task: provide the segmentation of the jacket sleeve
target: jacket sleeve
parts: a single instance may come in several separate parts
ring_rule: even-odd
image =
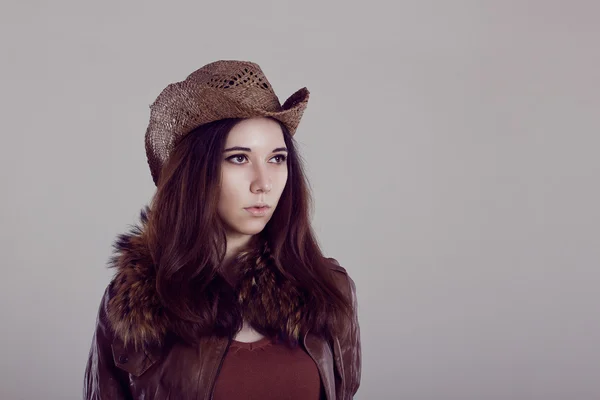
[[[118,400],[131,399],[128,388],[128,373],[117,367],[114,362],[112,349],[113,335],[107,317],[107,307],[110,296],[108,287],[105,292],[98,313],[95,332],[92,341],[84,377],[83,396],[84,400]]]
[[[348,280],[349,290],[352,307],[352,316],[344,335],[340,339],[340,343],[342,359],[346,376],[346,391],[348,399],[352,399],[358,390],[360,385],[362,361],[360,333],[360,329],[358,317],[358,304],[355,284],[351,277],[347,276]]]
[[[343,377],[343,384],[337,398],[343,400],[349,400],[353,399],[357,392],[360,385],[362,362],[362,355],[360,331],[358,312],[358,304],[355,283],[349,275],[345,268],[341,267],[338,261],[334,258],[327,258],[335,265],[334,270],[338,271],[336,275],[341,289],[350,301],[352,312],[349,319],[346,317],[338,332],[334,350],[335,362],[340,373]]]

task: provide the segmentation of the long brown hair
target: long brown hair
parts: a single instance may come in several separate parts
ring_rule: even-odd
[[[153,260],[157,268],[157,289],[166,311],[172,315],[172,332],[191,344],[203,335],[233,336],[242,327],[242,315],[237,305],[234,290],[218,272],[226,252],[226,239],[225,228],[217,213],[221,174],[222,154],[228,133],[241,119],[224,119],[200,126],[188,134],[177,144],[163,168],[149,210],[145,233]],[[311,331],[330,337],[335,324],[341,313],[347,316],[351,314],[351,303],[336,286],[327,260],[321,252],[310,223],[311,196],[295,141],[281,122],[287,152],[288,180],[272,217],[259,236],[268,243],[277,266],[299,287],[310,295]]]

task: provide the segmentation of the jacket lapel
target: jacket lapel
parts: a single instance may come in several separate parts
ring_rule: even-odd
[[[203,337],[199,344],[200,367],[198,370],[199,375],[198,380],[197,400],[211,400],[213,396],[214,388],[217,377],[230,343],[229,338],[207,337]]]
[[[334,374],[333,355],[331,349],[326,340],[316,335],[307,332],[304,336],[303,344],[307,352],[317,365],[320,375],[322,383],[324,387],[327,400],[335,400],[335,389]]]

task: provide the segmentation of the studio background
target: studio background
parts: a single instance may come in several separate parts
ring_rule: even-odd
[[[105,268],[114,238],[138,220],[139,211],[155,191],[146,162],[143,139],[149,116],[149,107],[164,86],[217,59],[253,60],[262,67],[282,101],[301,86],[309,87],[311,98],[297,135],[312,185],[315,202],[314,225],[326,255],[337,258],[355,280],[358,292],[363,354],[362,383],[356,399],[465,400],[583,400],[600,398],[600,351],[599,284],[600,232],[600,137],[600,4],[592,1],[320,1],[284,2],[38,1],[9,1],[0,4],[0,111],[2,119],[0,154],[0,225],[2,278],[0,282],[0,399],[79,399],[99,302],[113,272]]]

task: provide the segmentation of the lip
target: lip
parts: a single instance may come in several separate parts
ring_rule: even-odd
[[[270,208],[268,205],[255,205],[255,206],[244,208],[247,211],[251,214],[255,216],[265,216]]]

